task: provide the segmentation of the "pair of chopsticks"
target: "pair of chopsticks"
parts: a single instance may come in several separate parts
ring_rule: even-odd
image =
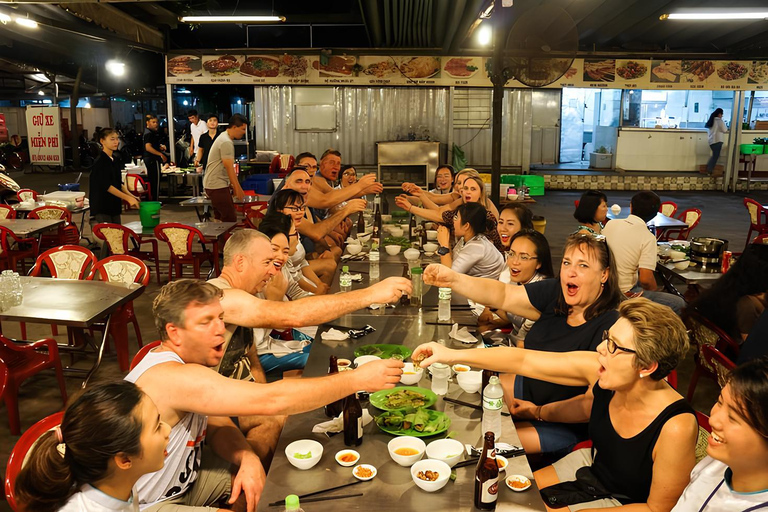
[[[447,397],[443,397],[443,400],[446,402],[452,403],[468,407],[479,410],[482,410],[482,406],[477,404],[468,403],[460,400]],[[510,413],[502,412],[501,415],[509,417],[512,415]]]
[[[356,481],[330,488],[321,490],[298,496],[301,503],[326,501],[330,500],[341,499],[363,496],[363,493],[341,495],[311,498],[313,496],[324,493],[329,492],[348,487],[362,483],[362,480],[356,480]],[[280,506],[284,504],[285,500],[270,502],[268,506]]]
[[[479,459],[479,457],[474,457],[467,460],[459,462],[453,466],[453,469],[469,466],[474,465],[476,465]]]

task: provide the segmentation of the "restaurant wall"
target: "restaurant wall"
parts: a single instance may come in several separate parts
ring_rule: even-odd
[[[295,155],[306,150],[319,154],[329,147],[337,148],[343,154],[343,162],[365,166],[376,165],[375,143],[381,141],[407,140],[410,132],[418,138],[428,135],[433,140],[448,144],[449,155],[451,142],[461,146],[467,157],[469,166],[491,167],[491,121],[483,128],[452,129],[451,108],[451,93],[449,88],[395,87],[372,88],[364,87],[334,87],[334,99],[336,122],[336,131],[295,131],[295,114],[296,88],[292,86],[265,86],[255,88],[253,123],[255,127],[256,148],[262,150],[274,150]],[[503,101],[502,142],[502,167],[522,167],[530,147],[531,113],[531,90],[507,89]]]

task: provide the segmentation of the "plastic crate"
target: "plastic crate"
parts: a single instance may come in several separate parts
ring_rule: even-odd
[[[544,184],[544,177],[539,175],[522,175],[522,184],[530,188],[537,187],[541,187],[543,190]]]
[[[523,183],[523,175],[514,175],[508,174],[510,175],[501,175],[500,183],[504,184],[511,185],[515,188],[519,188]]]
[[[765,146],[756,144],[740,144],[740,154],[763,154]]]
[[[491,184],[492,182],[492,175],[487,173],[480,173],[479,175],[481,180],[486,184]]]
[[[542,186],[529,186],[529,195],[532,196],[541,196],[545,195],[545,190],[544,185],[540,185]]]

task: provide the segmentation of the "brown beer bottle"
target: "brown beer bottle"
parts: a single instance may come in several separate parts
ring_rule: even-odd
[[[326,416],[332,417],[334,418],[341,414],[343,409],[343,398],[334,402],[327,404],[324,409]],[[329,375],[338,373],[338,367],[337,356],[331,355],[329,359],[329,366],[328,373]]]
[[[371,251],[375,250],[380,252],[380,248],[382,240],[381,238],[382,224],[382,219],[381,215],[380,206],[376,203],[374,213],[374,219],[372,236],[371,241]]]
[[[346,446],[358,446],[362,443],[363,431],[363,411],[355,392],[344,399],[343,420],[344,442]]]
[[[427,237],[426,221],[422,221],[421,224],[421,238],[420,243],[421,241],[421,247],[423,248],[426,243],[428,242]]]
[[[361,210],[358,217],[357,228],[357,235],[361,235],[365,233],[365,225],[364,214]]]
[[[485,433],[483,449],[476,469],[474,497],[474,503],[476,508],[482,510],[494,510],[496,506],[498,495],[498,491],[499,471],[496,460],[494,434],[490,431]]]
[[[409,223],[409,240],[411,243],[412,248],[417,245],[419,241],[419,238],[417,232],[416,225],[416,216],[411,213]]]

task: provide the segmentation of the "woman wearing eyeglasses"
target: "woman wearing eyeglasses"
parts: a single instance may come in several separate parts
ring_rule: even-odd
[[[481,304],[510,313],[535,322],[526,336],[525,349],[551,352],[594,351],[601,342],[602,333],[611,327],[618,318],[617,308],[623,297],[619,290],[617,277],[612,266],[610,253],[604,239],[586,235],[571,235],[566,241],[559,279],[544,280],[522,286],[507,285],[497,281],[482,280],[457,273],[441,265],[431,265],[424,271],[424,282],[431,285],[451,288],[459,294]],[[544,421],[516,423],[521,443],[528,454],[545,453],[561,457],[588,436],[584,426]],[[587,392],[586,385],[566,385],[525,377],[514,378],[514,371],[502,376],[507,404],[516,398],[542,405],[569,399]]]
[[[717,403],[713,406],[709,420],[712,431],[707,444],[707,456],[696,465],[691,474],[691,480],[674,508],[673,512],[747,511],[768,510],[768,358],[762,357],[739,366],[731,372],[726,385],[722,390]]]
[[[688,475],[695,463],[695,450],[698,428],[694,412],[687,403],[664,379],[687,353],[688,341],[686,329],[679,317],[669,308],[641,298],[624,301],[618,308],[619,318],[609,330],[604,331],[597,352],[552,353],[513,348],[453,350],[433,342],[420,346],[413,352],[414,360],[427,355],[421,366],[439,362],[451,364],[462,363],[491,370],[510,372],[567,386],[590,386],[586,393],[562,402],[534,406],[526,411],[532,420],[587,422],[593,447],[574,451],[557,462],[533,474],[545,500],[551,504],[568,505],[570,511],[638,504],[646,505],[644,509],[670,511],[688,483]]]
[[[522,230],[512,236],[509,249],[507,253],[506,266],[499,277],[499,281],[507,284],[513,283],[519,286],[554,277],[550,248],[546,238],[539,232],[532,230]],[[517,346],[522,347],[522,343],[535,321],[501,310],[496,310],[486,307],[478,319],[478,329],[482,332],[498,328],[511,327],[511,333],[518,342]]]

